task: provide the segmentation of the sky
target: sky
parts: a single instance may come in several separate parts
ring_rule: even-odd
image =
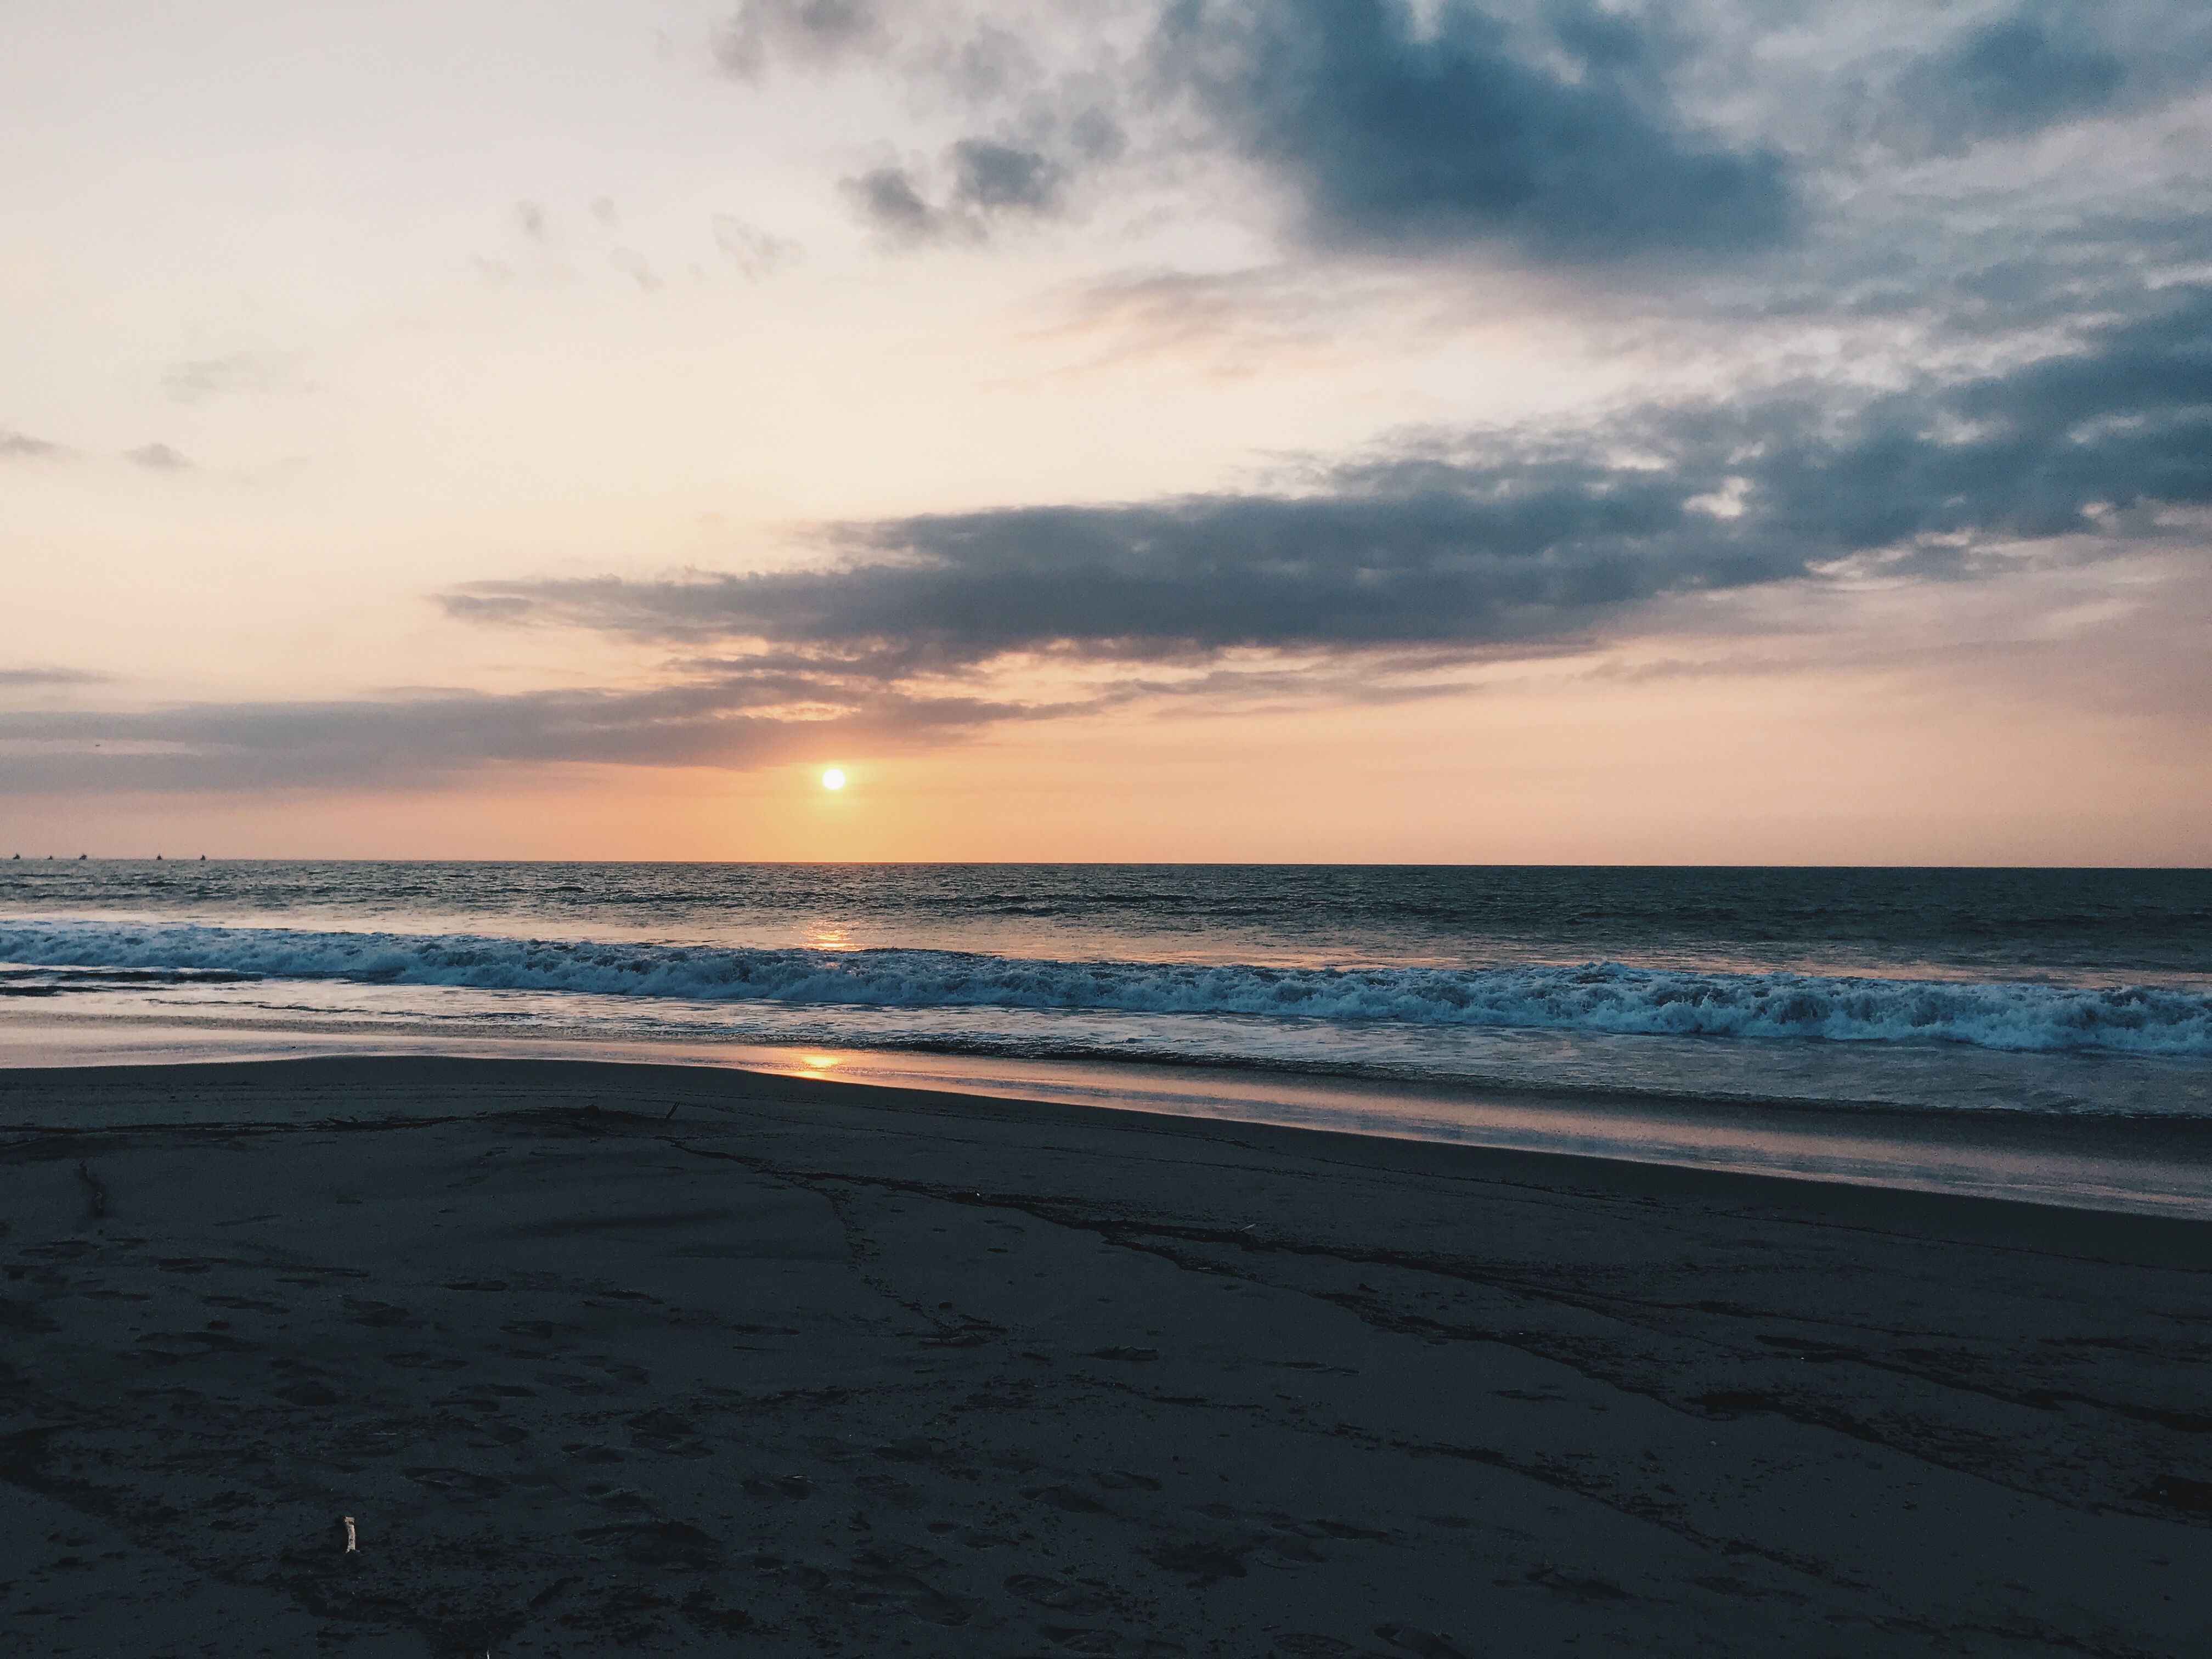
[[[2100,4],[1397,0],[726,0],[145,7],[82,0],[0,9],[0,855],[1361,861],[1364,862],[2207,865],[2212,852],[2212,17],[2198,0]]]

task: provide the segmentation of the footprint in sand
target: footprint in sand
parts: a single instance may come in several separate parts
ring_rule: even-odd
[[[465,1368],[469,1362],[457,1357],[435,1354],[422,1350],[386,1354],[384,1358],[386,1364],[402,1369],[431,1370],[443,1370]]]
[[[416,1323],[406,1309],[391,1304],[349,1297],[342,1298],[351,1322],[374,1328],[392,1328]]]
[[[1045,1503],[1057,1509],[1073,1513],[1110,1514],[1106,1507],[1077,1489],[1064,1485],[1024,1489],[1021,1495],[1025,1498]]]
[[[1375,1634],[1394,1645],[1416,1655],[1418,1659],[1468,1659],[1462,1650],[1437,1635],[1415,1627],[1387,1622],[1375,1626]]]
[[[1123,1470],[1092,1471],[1092,1478],[1103,1487],[1111,1490],[1139,1489],[1154,1492],[1162,1491],[1162,1481],[1152,1477]]]
[[[1102,1610],[1107,1605],[1103,1599],[1080,1585],[1069,1583],[1060,1579],[1032,1574],[1016,1574],[1004,1580],[1005,1589],[1035,1605],[1080,1616]]]
[[[431,1489],[463,1500],[473,1500],[498,1496],[507,1491],[507,1483],[500,1479],[451,1468],[428,1467],[405,1468],[402,1472],[406,1478]]]

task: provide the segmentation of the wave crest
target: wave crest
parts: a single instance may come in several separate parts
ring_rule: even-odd
[[[1613,963],[1352,969],[1033,960],[953,951],[888,948],[854,952],[148,924],[43,918],[0,921],[0,961],[37,969],[107,969],[650,997],[902,1007],[985,1006],[1287,1017],[1331,1021],[1570,1030],[1622,1034],[1953,1043],[2017,1052],[2104,1051],[2148,1056],[2212,1055],[2212,995],[2150,987],[2080,988],[1770,973],[1741,975],[1632,967]]]

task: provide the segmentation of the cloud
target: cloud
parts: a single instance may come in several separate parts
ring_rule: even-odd
[[[1140,505],[1045,507],[928,516],[846,529],[843,541],[860,556],[841,568],[656,582],[570,581],[503,586],[495,597],[529,599],[536,617],[657,640],[758,639],[782,644],[881,643],[915,663],[953,667],[1018,653],[1062,652],[1128,660],[1174,659],[1242,647],[1356,649],[1417,643],[1484,645],[1570,633],[1622,606],[1668,592],[1802,575],[1804,556],[1688,521],[1680,476],[1609,471],[1588,465],[1477,470],[1439,464],[1368,480],[1340,476],[1326,492],[1309,496],[1218,495]]]
[[[749,280],[758,280],[768,276],[798,256],[798,244],[773,235],[732,216],[717,215],[709,222],[716,246]]]
[[[580,626],[643,641],[758,640],[780,647],[877,652],[875,674],[969,667],[1015,653],[1047,652],[1133,661],[1179,659],[1243,647],[1356,651],[1422,645],[1473,648],[1560,637],[1618,619],[1656,599],[1843,574],[1955,580],[2002,562],[2009,543],[2065,537],[2110,542],[2154,532],[2159,504],[2212,505],[2212,289],[2171,295],[2160,312],[2087,335],[2079,349],[1999,374],[1883,395],[1846,410],[1811,392],[1743,404],[1650,407],[1581,433],[1504,434],[1400,447],[1328,469],[1297,492],[1206,495],[1133,504],[1038,506],[918,516],[836,528],[828,538],[843,562],[826,568],[635,582],[615,579],[477,584],[447,599],[457,615]]]
[[[1665,9],[1582,0],[1143,0],[1061,9],[981,0],[906,6],[761,0],[725,32],[726,55],[750,77],[782,64],[861,67],[908,94],[872,135],[899,163],[844,184],[865,214],[896,240],[989,237],[991,214],[1054,214],[1097,206],[1115,189],[1151,222],[1267,216],[1297,253],[1449,256],[1494,246],[1540,264],[1674,269],[1742,285],[1789,286],[1800,307],[1856,289],[1904,306],[1960,250],[2062,240],[2093,210],[2023,154],[2008,173],[1921,168],[1990,140],[2021,140],[2082,117],[2138,115],[2202,90],[2212,52],[2212,14],[2194,0],[2121,0],[2093,9],[2049,0],[1981,0],[1952,9],[1881,0],[1779,8],[1739,0]],[[2171,164],[2142,155],[2133,179],[2116,148],[2104,168],[2077,157],[2065,170],[2097,215],[2155,203],[2181,228],[2203,222]],[[1671,306],[1696,301],[1678,284]]]
[[[1766,149],[1730,149],[1695,132],[1671,106],[1661,84],[1663,43],[1632,17],[1571,7],[1557,9],[1543,58],[1532,56],[1500,21],[1461,0],[1441,0],[1426,30],[1402,0],[1175,0],[1164,16],[1153,52],[1164,80],[1188,87],[1238,149],[1289,183],[1302,201],[1307,238],[1330,247],[1429,252],[1480,240],[1509,240],[1540,257],[1592,262],[1669,249],[1735,252],[1772,245],[1787,236],[1796,214],[1782,158]]]
[[[2130,81],[2141,81],[2148,90],[2172,78],[2164,69],[2152,65],[2148,75],[2135,70],[2099,36],[2100,9],[2034,3],[1968,29],[1942,48],[1916,60],[1893,84],[1881,135],[1893,146],[1917,155],[1957,155],[1984,138],[2021,137],[2106,111],[2119,102]],[[2201,44],[2175,40],[2185,57],[2196,55]]]
[[[444,595],[441,602],[447,613],[457,620],[481,623],[518,622],[528,617],[532,609],[532,601],[524,597],[495,594],[479,594],[464,592]]]
[[[896,241],[916,243],[954,236],[975,242],[988,238],[997,222],[1012,216],[1046,216],[1060,209],[1067,171],[1042,150],[995,139],[972,137],[958,140],[945,151],[945,165],[952,179],[944,205],[933,204],[913,169],[885,165],[846,182],[842,189],[855,209],[875,229]]]
[[[14,668],[0,668],[0,687],[104,684],[112,679],[112,676],[93,672],[60,667],[25,666]]]
[[[1061,185],[1061,170],[1040,151],[987,139],[968,138],[955,143],[950,153],[955,175],[954,198],[960,204],[984,213],[1008,211],[1044,212],[1056,206]]]
[[[161,375],[161,384],[167,395],[180,402],[195,403],[210,396],[243,391],[269,391],[284,385],[289,376],[292,360],[281,354],[240,351],[220,357],[192,361],[172,367]]]
[[[835,663],[792,658],[779,665],[741,664],[647,691],[565,690],[503,695],[452,691],[350,701],[186,705],[153,711],[0,711],[0,788],[28,793],[110,789],[196,791],[435,784],[495,766],[565,763],[746,769],[835,753],[878,754],[957,741],[988,724],[1050,713],[1013,702],[915,695],[843,674]]]
[[[0,430],[0,461],[76,459],[77,453],[60,445],[17,432]],[[181,453],[164,443],[151,443],[124,453],[123,459],[137,465],[153,471],[189,470],[191,464]]]
[[[610,252],[609,264],[628,276],[640,289],[648,292],[658,291],[663,285],[662,281],[641,254],[629,248],[619,247]]]
[[[910,172],[902,167],[884,166],[844,183],[843,189],[858,212],[877,230],[895,240],[912,242],[927,240],[939,234],[945,225],[944,216],[926,200]]]
[[[1045,505],[907,517],[832,528],[830,567],[749,574],[476,584],[447,596],[453,614],[490,626],[573,626],[693,650],[658,688],[492,694],[441,690],[343,701],[0,713],[0,790],[216,790],[434,784],[493,768],[566,763],[756,768],[822,756],[942,746],[999,724],[1135,706],[1206,712],[1456,694],[1455,665],[1547,655],[1650,629],[1681,632],[1699,606],[1771,596],[1802,622],[1820,596],[2068,567],[2149,549],[2187,571],[2207,561],[2170,514],[2212,511],[2212,288],[2171,291],[2135,319],[2083,332],[2067,349],[2002,370],[1839,403],[1820,387],[1735,404],[1648,405],[1588,428],[1410,438],[1307,473],[1280,489],[1116,504]],[[0,673],[0,685],[79,684],[76,671],[21,668]]]
[[[985,240],[1001,220],[1058,214],[1079,175],[1120,160],[1130,141],[1116,107],[1128,97],[1133,72],[1109,39],[1127,3],[1064,16],[1030,9],[1012,27],[991,13],[1010,9],[993,3],[892,7],[860,0],[750,0],[717,39],[722,65],[742,80],[757,80],[783,64],[827,70],[858,63],[899,79],[921,106],[957,112],[975,129],[922,158],[884,164],[840,181],[840,191],[862,218],[894,241]]]
[[[715,53],[724,70],[742,79],[757,79],[773,61],[812,69],[828,69],[849,58],[879,49],[887,40],[887,31],[875,0],[748,0],[715,38]]]
[[[971,102],[981,103],[1027,90],[1039,82],[1042,72],[1030,46],[1016,33],[987,18],[969,38],[939,54],[943,73],[959,96]]]

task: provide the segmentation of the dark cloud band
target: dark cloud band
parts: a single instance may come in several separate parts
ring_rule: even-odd
[[[1934,578],[1971,574],[1993,541],[2124,532],[2150,503],[2212,503],[2212,290],[2191,290],[2154,315],[2090,336],[2081,350],[1987,378],[1879,398],[1844,416],[1811,396],[1740,407],[1649,410],[1568,443],[1504,442],[1455,452],[1401,453],[1337,468],[1309,493],[1196,497],[1142,504],[1020,507],[887,520],[836,531],[847,562],[825,569],[653,581],[596,580],[480,585],[447,599],[456,614],[479,619],[562,623],[650,641],[760,640],[790,647],[875,652],[867,672],[888,677],[1042,650],[1145,661],[1243,647],[1340,649],[1408,646],[1481,646],[1565,635],[1664,597],[1807,577],[1838,562],[1879,554],[1893,572]]]
[[[1166,9],[1155,51],[1171,77],[1187,82],[1245,153],[1282,173],[1303,195],[1311,237],[1326,244],[1423,250],[1479,239],[1509,239],[1547,257],[1601,260],[1660,250],[1738,250],[1770,245],[1786,236],[1795,214],[1782,158],[1765,149],[1731,150],[1693,132],[1670,106],[1662,85],[1665,45],[1632,19],[1574,6],[1558,9],[1547,47],[1557,67],[1534,59],[1491,15],[1458,0],[1446,0],[1425,31],[1401,0],[1178,0]]]
[[[112,676],[93,672],[63,667],[27,666],[12,668],[0,668],[0,688],[88,684],[106,683]]]
[[[2212,505],[2212,289],[2172,295],[2160,313],[2086,337],[2079,349],[1992,376],[1879,398],[1844,416],[1813,398],[1744,407],[1646,410],[1577,440],[1401,451],[1338,466],[1304,494],[1209,496],[1133,505],[1028,507],[887,520],[836,532],[848,562],[830,569],[684,580],[488,584],[448,596],[449,609],[474,622],[580,625],[646,641],[746,642],[738,654],[676,665],[677,683],[642,692],[440,693],[337,702],[193,706],[153,711],[25,710],[0,714],[0,788],[272,788],[429,783],[499,766],[572,763],[745,769],[817,757],[940,744],[1006,720],[1050,718],[1163,690],[1139,678],[1103,685],[1085,701],[1049,705],[959,695],[959,677],[1010,653],[1057,651],[1109,661],[1204,664],[1232,647],[1317,651],[1338,665],[1296,672],[1294,680],[1396,660],[1427,669],[1501,647],[1539,650],[1654,599],[1816,576],[1837,562],[1872,556],[1890,574],[1929,580],[1973,574],[1998,541],[2069,535],[2113,544],[2149,527],[2165,504]],[[1278,690],[1284,669],[1261,688],[1240,669],[1223,696]],[[78,677],[14,670],[16,684]]]
[[[432,785],[502,765],[571,763],[748,769],[838,753],[881,753],[952,742],[983,726],[1049,712],[981,700],[914,696],[855,680],[832,664],[789,662],[701,673],[679,684],[646,692],[566,691],[507,695],[445,693],[358,701],[189,705],[152,711],[0,713],[0,787],[23,793],[94,790],[222,791]]]

